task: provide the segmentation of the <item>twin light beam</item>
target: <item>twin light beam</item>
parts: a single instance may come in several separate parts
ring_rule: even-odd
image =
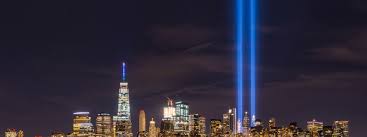
[[[236,0],[236,44],[236,65],[237,76],[236,80],[237,84],[236,88],[237,92],[237,117],[239,122],[242,123],[243,117],[244,111],[243,113],[244,104],[243,100],[244,86],[244,66],[243,68],[244,60],[244,46],[248,46],[249,56],[247,56],[249,60],[249,71],[250,69],[249,78],[249,91],[250,91],[249,95],[250,99],[249,104],[250,110],[250,114],[252,117],[256,116],[256,0]],[[249,32],[245,33],[246,29]],[[245,17],[248,17],[246,21]],[[238,126],[242,127],[242,124]],[[253,124],[253,122],[250,123]]]

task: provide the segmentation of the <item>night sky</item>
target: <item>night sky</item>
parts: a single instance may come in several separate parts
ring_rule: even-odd
[[[175,0],[85,1],[76,0],[72,1],[35,1],[0,3],[0,104],[2,108],[0,114],[0,130],[3,134],[6,128],[24,129],[26,137],[37,135],[49,135],[52,130],[71,131],[72,125],[72,113],[76,111],[90,111],[94,119],[97,113],[104,112],[115,114],[117,110],[117,98],[120,79],[121,61],[127,62],[133,125],[136,132],[137,127],[138,111],[144,108],[148,119],[153,116],[157,119],[161,119],[162,109],[166,102],[166,97],[170,97],[188,102],[192,113],[200,113],[208,119],[219,118],[235,103],[234,28],[234,1],[226,0]],[[350,130],[353,137],[364,136],[367,120],[366,98],[367,64],[367,2],[363,0],[259,0],[258,39],[258,117],[266,120],[274,116],[280,125],[295,121],[304,127],[307,120],[317,119],[331,125],[333,120],[350,120]]]

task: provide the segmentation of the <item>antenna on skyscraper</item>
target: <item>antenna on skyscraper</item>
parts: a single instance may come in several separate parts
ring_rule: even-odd
[[[122,64],[122,80],[123,82],[126,81],[126,64],[124,61]]]

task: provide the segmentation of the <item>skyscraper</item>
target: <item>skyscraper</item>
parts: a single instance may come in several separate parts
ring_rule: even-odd
[[[112,137],[113,131],[112,120],[112,116],[111,118],[110,114],[105,113],[101,113],[97,115],[96,122],[96,137]]]
[[[167,106],[163,108],[163,120],[173,120],[176,112],[175,113],[175,108],[173,104],[173,100],[169,98],[167,100]]]
[[[210,136],[213,137],[219,137],[223,134],[222,130],[223,131],[222,125],[222,121],[218,119],[211,119],[210,122]]]
[[[76,136],[85,137],[93,135],[93,126],[91,122],[91,117],[89,117],[89,112],[76,112],[72,114],[74,114],[73,125],[73,136]]]
[[[118,137],[129,137],[133,136],[132,131],[131,118],[130,109],[129,92],[127,79],[126,74],[127,76],[126,68],[126,64],[124,61],[122,64],[122,74],[119,91],[118,104],[118,109],[117,116],[114,116],[114,123],[116,135]]]
[[[146,135],[146,117],[145,112],[144,110],[140,110],[139,115],[139,133],[138,133],[140,137],[145,137]]]
[[[5,137],[24,137],[24,132],[21,130],[20,129],[17,133],[16,129],[7,129],[5,132]]]
[[[323,126],[323,131],[322,129],[321,136],[324,137],[332,137],[333,133],[333,127],[331,126]],[[342,136],[340,137],[344,137],[346,136]]]
[[[228,136],[232,135],[236,135],[237,133],[237,127],[238,129],[237,123],[238,125],[237,121],[236,112],[236,108],[231,108],[233,109],[229,109],[227,113],[223,114],[223,124],[222,122],[223,129],[223,133]]]
[[[271,118],[268,122],[268,128],[269,132],[268,130],[269,135],[276,136],[277,133],[276,120],[275,118]]]
[[[349,129],[348,124],[349,126],[349,121],[335,121],[334,124],[334,136],[350,137],[349,136]]]
[[[198,114],[191,114],[193,115],[189,115],[189,125],[190,137],[203,137],[207,136],[205,134],[205,127],[206,129],[205,122],[205,117],[202,116]]]
[[[5,137],[17,137],[17,133],[15,129],[7,129],[5,132]]]
[[[188,135],[189,133],[189,105],[187,103],[180,101],[178,101],[174,104],[176,105],[175,112],[174,120],[175,122],[174,127],[174,131],[180,135]]]
[[[243,119],[243,123],[241,124],[243,124],[242,129],[243,127],[243,133],[245,137],[246,137],[250,135],[250,121],[249,117],[248,112],[245,112],[245,115]]]
[[[269,128],[275,128],[276,126],[276,119],[275,118],[271,118],[268,123]]]
[[[163,108],[163,118],[161,124],[161,135],[167,137],[169,136],[173,136],[174,131],[175,117],[175,113],[176,113],[172,98],[171,100],[169,97],[167,101],[167,106]]]
[[[24,132],[21,130],[19,130],[17,136],[18,137],[24,137]]]
[[[319,136],[319,132],[323,130],[323,122],[319,122],[314,119],[312,121],[308,121],[307,124],[307,128],[309,132],[310,132],[312,136]]]
[[[148,137],[157,137],[160,131],[159,132],[159,128],[157,128],[155,122],[153,118],[152,118],[149,124],[149,132]]]

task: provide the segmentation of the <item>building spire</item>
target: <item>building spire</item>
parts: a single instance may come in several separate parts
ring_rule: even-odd
[[[125,82],[126,80],[126,64],[124,61],[122,64],[122,82]]]

